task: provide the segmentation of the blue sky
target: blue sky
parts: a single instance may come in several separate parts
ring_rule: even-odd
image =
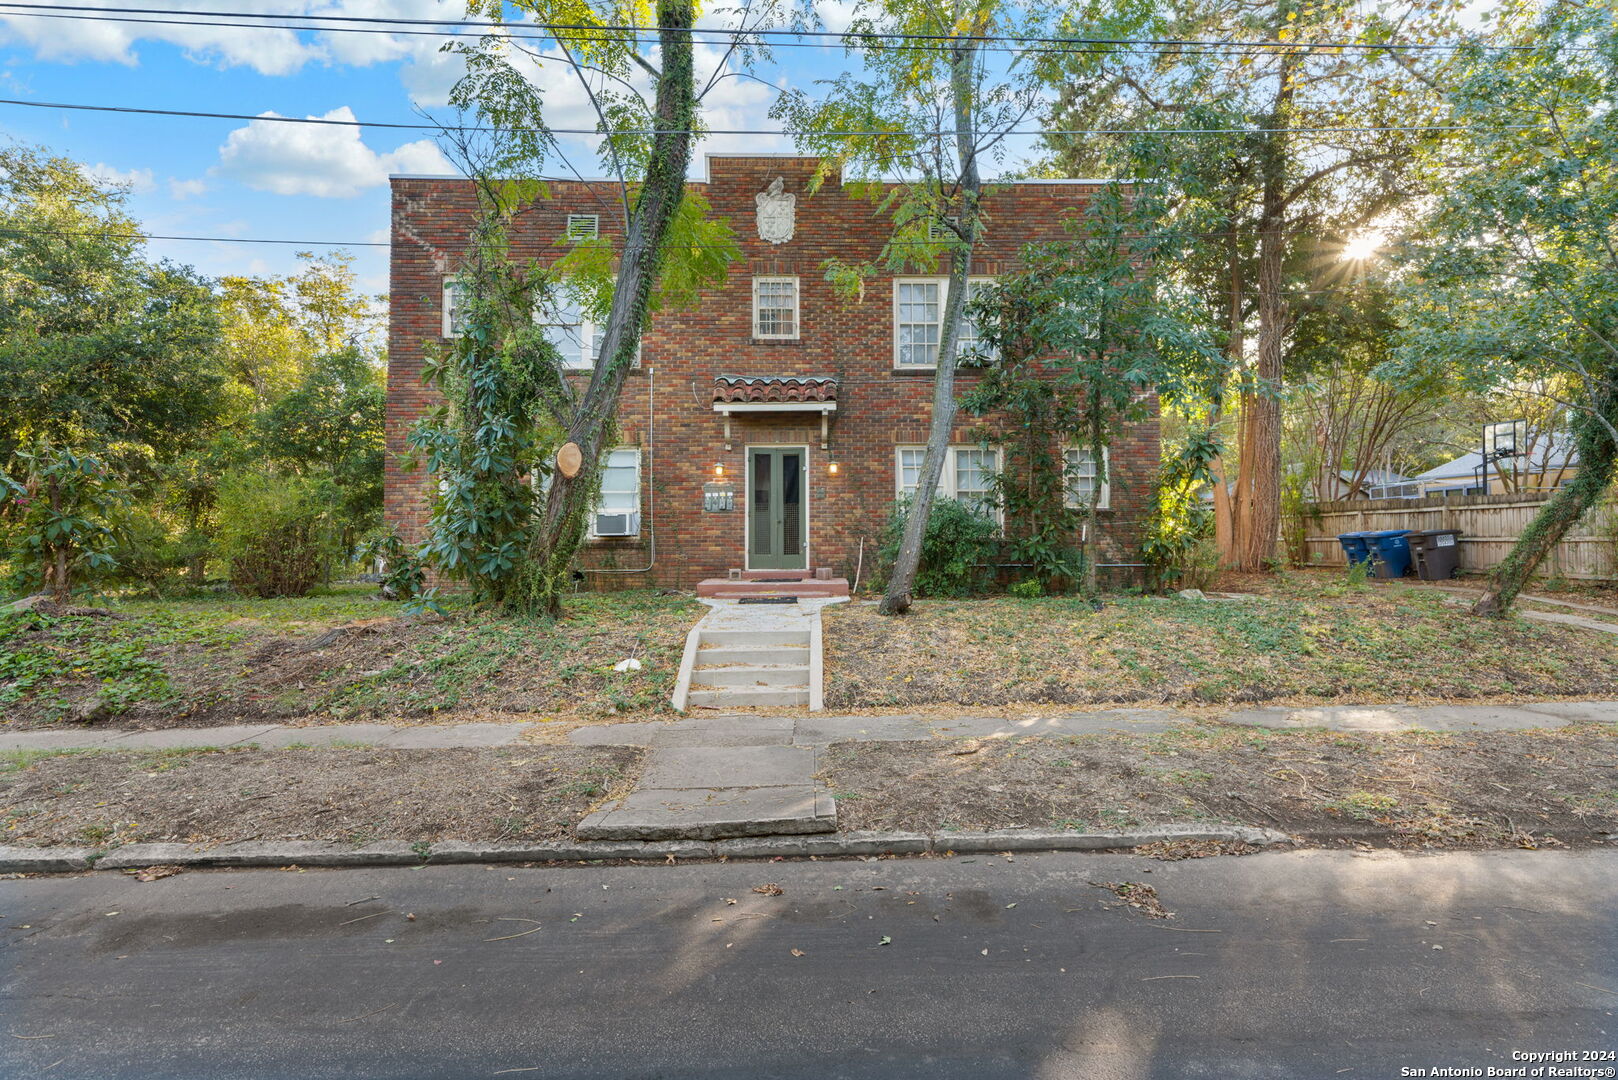
[[[392,172],[449,171],[428,133],[82,112],[0,105],[0,138],[44,145],[131,185],[131,211],[150,233],[358,242],[385,240],[388,221],[387,175]],[[415,106],[441,110],[460,63],[437,52],[438,38],[369,34],[303,33],[241,28],[197,28],[39,18],[0,13],[0,97],[24,100],[292,116],[330,116],[411,122]],[[465,18],[462,0],[167,0],[162,7],[406,18]],[[191,264],[210,275],[284,273],[295,267],[294,248],[271,245],[152,241],[149,252]],[[775,93],[751,80],[729,79],[709,98],[706,114],[712,128],[775,128],[766,113]],[[787,49],[781,64],[759,74],[778,85],[803,85],[844,68],[841,50]],[[544,68],[551,125],[590,128],[594,117],[571,75],[557,64]],[[386,290],[386,248],[353,248],[366,290]],[[716,136],[697,151],[723,150],[790,150],[782,139]],[[572,158],[586,176],[600,172],[584,140],[572,141]],[[720,59],[716,49],[699,48],[699,77]],[[828,25],[838,25],[840,11],[828,10]]]

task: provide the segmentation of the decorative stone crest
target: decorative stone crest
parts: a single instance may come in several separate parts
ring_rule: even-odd
[[[793,238],[795,226],[795,195],[785,192],[782,177],[776,177],[765,192],[760,192],[755,197],[757,208],[757,226],[760,239],[772,244],[781,244],[789,241]]]

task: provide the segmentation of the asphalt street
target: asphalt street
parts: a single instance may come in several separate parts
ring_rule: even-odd
[[[1513,1066],[1512,1053],[1618,1050],[1618,852],[1404,855],[1311,851],[1172,862],[1085,854],[622,867],[429,867],[418,869],[193,872],[145,883],[115,872],[0,882],[0,1077],[57,1078],[733,1078],[1338,1078],[1400,1077],[1402,1068]],[[1149,882],[1173,917],[1152,919],[1094,882]],[[1569,1061],[1600,1076],[1614,1061]]]

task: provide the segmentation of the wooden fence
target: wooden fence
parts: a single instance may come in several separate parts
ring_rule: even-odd
[[[1462,572],[1485,572],[1500,563],[1552,492],[1522,492],[1505,494],[1413,499],[1353,500],[1322,503],[1312,506],[1304,519],[1308,564],[1346,567],[1346,560],[1336,535],[1353,531],[1453,529],[1461,530],[1459,564]],[[1605,536],[1600,526],[1615,512],[1600,504],[1574,525],[1541,566],[1540,575],[1597,580],[1618,580],[1618,530],[1609,526]]]

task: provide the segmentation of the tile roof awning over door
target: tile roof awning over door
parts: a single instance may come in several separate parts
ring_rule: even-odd
[[[838,382],[836,377],[752,376],[720,375],[715,378],[713,389],[713,408],[723,413],[758,411],[807,411],[830,412],[836,409]]]
[[[713,388],[713,410],[724,417],[724,441],[727,451],[732,446],[731,417],[738,413],[819,413],[821,421],[821,445],[823,449],[829,446],[829,417],[837,408],[838,379],[834,377],[754,376],[720,375],[715,378]]]

